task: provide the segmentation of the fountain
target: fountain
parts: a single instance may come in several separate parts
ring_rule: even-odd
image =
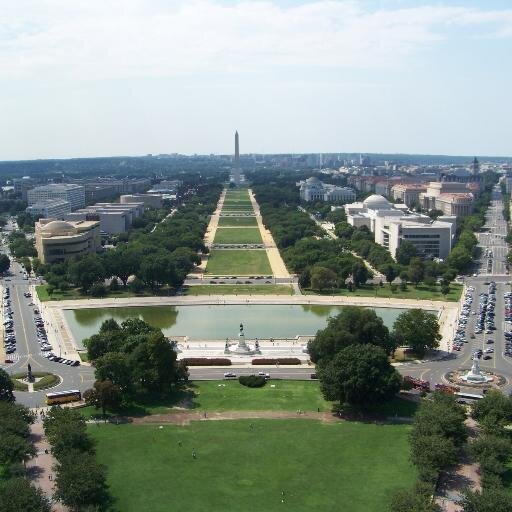
[[[488,377],[481,373],[478,361],[478,357],[474,356],[473,359],[473,363],[471,368],[466,375],[461,377],[464,381],[468,383],[478,384],[482,384],[493,381],[493,377]]]

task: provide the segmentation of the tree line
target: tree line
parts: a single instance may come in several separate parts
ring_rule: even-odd
[[[415,309],[402,312],[395,322],[391,332],[374,310],[351,306],[346,306],[337,317],[330,318],[326,327],[318,331],[314,339],[308,343],[308,350],[311,360],[316,366],[322,392],[327,400],[339,401],[341,406],[354,406],[362,409],[392,399],[402,386],[402,377],[390,363],[390,358],[399,345],[407,345],[417,354],[422,355],[428,350],[437,348],[440,339],[439,325],[435,316],[422,310]]]
[[[181,285],[189,271],[200,262],[199,253],[208,251],[202,240],[208,224],[208,219],[215,207],[222,187],[217,184],[199,186],[195,194],[187,199],[172,216],[157,224],[153,222],[149,231],[146,226],[129,231],[127,241],[117,243],[116,247],[101,254],[93,254],[59,263],[43,264],[36,260],[33,264],[35,271],[43,275],[49,286],[48,290],[50,294],[55,290],[66,290],[74,286],[78,287],[85,293],[100,297],[105,295],[110,291],[116,291],[121,287],[127,287],[129,277],[135,276],[130,285],[131,290],[137,294],[146,288],[155,293],[165,286],[175,289]],[[112,279],[108,290],[104,285],[105,279]]]
[[[84,394],[85,401],[103,411],[103,415],[108,410],[115,411],[134,400],[150,396],[166,397],[173,393],[179,386],[188,381],[188,371],[185,363],[177,361],[176,347],[163,335],[162,331],[139,319],[131,318],[119,324],[113,319],[106,320],[101,326],[99,332],[84,341],[90,361],[94,364],[96,381],[93,388]]]
[[[31,484],[26,477],[26,471],[25,464],[37,454],[30,437],[30,426],[34,421],[34,416],[28,409],[21,405],[15,403],[13,391],[13,384],[9,376],[4,370],[0,369],[0,511],[5,512],[18,512],[22,511],[39,512],[51,512],[51,506],[49,501],[40,490]]]

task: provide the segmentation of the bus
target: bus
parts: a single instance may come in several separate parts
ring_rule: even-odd
[[[454,394],[458,403],[470,403],[483,399],[484,397],[483,395],[471,393],[463,392],[456,392]]]
[[[52,392],[46,394],[46,404],[51,405],[81,400],[81,392],[78,390],[70,390],[66,391]]]

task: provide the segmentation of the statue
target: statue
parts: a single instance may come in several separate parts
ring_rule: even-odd
[[[27,375],[26,380],[29,382],[33,382],[34,380],[33,374],[32,373],[32,369],[30,363],[29,363],[27,367]]]
[[[260,348],[259,341],[257,337],[255,340],[255,344],[254,351],[256,354],[260,354],[261,353]]]
[[[243,325],[241,322],[239,327],[240,333],[243,333]]]

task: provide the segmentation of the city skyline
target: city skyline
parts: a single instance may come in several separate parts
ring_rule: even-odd
[[[209,0],[194,2],[172,2],[129,0],[122,2],[79,1],[64,5],[58,0],[24,0],[18,3],[2,2],[3,18],[0,28],[0,109],[0,160],[179,153],[184,154],[230,154],[233,127],[244,133],[244,153],[381,153],[512,156],[509,134],[512,127],[507,87],[512,78],[512,71],[505,65],[512,49],[512,7],[505,1],[452,0],[441,5],[429,0],[420,3],[411,0],[361,1],[282,0],[248,2]]]

